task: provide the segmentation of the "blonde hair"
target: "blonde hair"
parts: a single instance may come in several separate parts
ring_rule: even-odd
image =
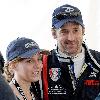
[[[15,64],[19,62],[20,62],[26,58],[18,58],[20,57],[16,58],[13,60],[5,63],[4,66],[4,71],[3,75],[8,82],[10,82],[14,76],[13,69]]]
[[[9,62],[7,62],[4,66],[4,71],[3,75],[8,82],[10,82],[14,75],[13,75],[9,69]]]

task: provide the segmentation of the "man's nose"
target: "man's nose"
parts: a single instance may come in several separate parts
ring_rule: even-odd
[[[73,41],[74,40],[74,36],[73,32],[69,32],[68,37],[67,37],[69,41]]]

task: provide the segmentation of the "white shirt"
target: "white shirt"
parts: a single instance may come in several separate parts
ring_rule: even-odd
[[[85,61],[85,50],[82,46],[82,52],[73,57],[71,57],[63,53],[59,50],[57,51],[59,52],[56,51],[58,58],[59,61],[64,62],[69,62],[67,58],[68,57],[70,57],[74,63],[74,69],[75,77],[78,78],[80,74],[80,72]]]

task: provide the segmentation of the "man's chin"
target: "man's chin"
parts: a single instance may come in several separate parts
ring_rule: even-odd
[[[64,52],[69,56],[75,56],[77,53],[77,51],[73,50],[68,50]]]

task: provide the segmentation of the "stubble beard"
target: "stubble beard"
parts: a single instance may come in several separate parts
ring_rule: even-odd
[[[81,52],[82,46],[82,45],[78,43],[76,48],[77,49],[73,51],[75,52],[70,52],[70,50],[68,50],[67,43],[63,46],[64,45],[60,45],[61,51],[62,52],[69,56],[75,56],[79,53]],[[63,49],[62,50],[62,48],[63,48]]]

